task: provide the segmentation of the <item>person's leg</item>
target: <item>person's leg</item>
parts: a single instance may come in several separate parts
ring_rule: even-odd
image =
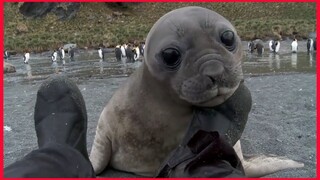
[[[19,161],[5,168],[5,177],[94,177],[93,169],[88,157],[86,146],[87,116],[85,104],[81,93],[75,83],[63,76],[55,76],[45,81],[38,90],[34,116],[35,122],[35,128],[38,140],[39,149],[32,152]]]
[[[4,177],[25,177],[64,177],[95,177],[95,175],[90,162],[77,150],[69,146],[55,143],[48,143],[41,148],[33,151],[27,155],[22,159],[10,165],[4,169]]]

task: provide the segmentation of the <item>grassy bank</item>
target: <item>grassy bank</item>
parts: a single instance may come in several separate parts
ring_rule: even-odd
[[[50,14],[41,19],[25,19],[18,11],[19,3],[5,3],[5,31],[4,44],[6,49],[22,52],[27,49],[38,52],[52,49],[67,43],[75,43],[80,47],[94,48],[101,44],[111,47],[119,43],[138,41],[143,41],[155,21],[167,12],[177,8],[192,5],[205,7],[214,10],[228,19],[234,24],[242,40],[248,40],[256,38],[260,38],[266,40],[270,38],[291,37],[295,34],[298,39],[306,38],[309,32],[315,31],[316,11],[316,7],[315,3],[141,3],[124,8],[111,7],[104,3],[82,3],[80,10],[74,19],[63,21],[57,21],[57,16]]]

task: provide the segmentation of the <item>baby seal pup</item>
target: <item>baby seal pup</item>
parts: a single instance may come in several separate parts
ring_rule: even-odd
[[[102,112],[98,124],[90,158],[96,173],[100,173],[109,165],[117,169],[142,175],[153,176],[166,156],[177,146],[182,139],[190,121],[193,117],[193,106],[211,107],[223,103],[237,88],[242,77],[241,60],[242,52],[240,40],[233,26],[225,18],[210,10],[198,7],[187,7],[172,11],[160,18],[151,29],[147,37],[145,52],[145,61],[128,80],[113,96]]]
[[[94,169],[97,174],[101,173],[107,166],[145,176],[154,176],[161,164],[169,153],[178,146],[182,139],[194,114],[194,107],[214,107],[224,102],[235,92],[243,78],[241,63],[242,53],[241,42],[235,29],[228,20],[211,10],[199,7],[184,7],[170,12],[161,17],[152,27],[147,37],[144,55],[146,59],[143,63],[115,93],[101,113],[90,157]]]

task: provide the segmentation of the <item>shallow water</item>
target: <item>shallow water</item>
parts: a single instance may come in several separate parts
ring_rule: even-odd
[[[257,75],[273,73],[277,74],[278,73],[289,73],[293,72],[308,73],[316,73],[316,53],[312,52],[311,53],[303,52],[294,53],[278,54],[268,52],[261,55],[247,53],[244,58],[243,65],[243,70],[244,74],[250,74]]]
[[[51,74],[58,73],[63,73],[69,76],[81,79],[96,78],[98,79],[112,77],[128,77],[136,68],[140,66],[141,62],[129,63],[125,65],[120,62],[116,62],[113,52],[106,55],[106,61],[100,61],[97,52],[92,50],[90,51],[81,51],[76,54],[75,61],[71,62],[68,57],[65,58],[66,62],[66,66],[63,66],[61,61],[59,61],[52,63],[50,57],[43,54],[33,54],[28,64],[24,64],[21,56],[12,56],[8,62],[16,66],[17,73],[5,74],[5,82],[20,82],[34,80],[42,80],[46,78]],[[243,64],[242,62],[243,71],[245,76],[256,76],[268,74],[287,73],[292,73],[296,72],[303,73],[316,73],[316,53],[299,52],[297,53],[285,53],[277,54],[266,52],[261,55],[244,51]],[[142,61],[143,57],[140,58]]]

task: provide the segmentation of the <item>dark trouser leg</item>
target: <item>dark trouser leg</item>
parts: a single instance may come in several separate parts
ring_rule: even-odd
[[[85,103],[80,90],[75,83],[64,76],[59,76],[57,75],[50,78],[42,83],[38,91],[34,114],[35,128],[39,149],[32,152],[21,160],[5,168],[5,176],[8,177],[94,177],[94,172],[92,166],[88,157],[86,140],[87,124],[87,116]]]
[[[67,145],[63,145],[54,143],[48,143],[41,148],[33,151],[27,155],[22,159],[10,165],[4,169],[4,177],[95,177],[95,175],[91,163],[77,150]]]

